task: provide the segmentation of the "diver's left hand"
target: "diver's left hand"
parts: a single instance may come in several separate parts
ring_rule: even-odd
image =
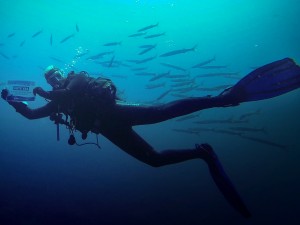
[[[7,97],[9,93],[8,89],[3,89],[1,92],[1,98],[5,100],[6,102],[7,98]]]
[[[36,94],[41,95],[41,94],[43,91],[44,90],[40,87],[36,87],[33,89],[33,93],[36,97]]]

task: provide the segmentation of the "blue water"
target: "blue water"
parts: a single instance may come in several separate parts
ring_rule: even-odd
[[[251,219],[246,220],[230,207],[216,188],[204,163],[196,160],[159,168],[152,168],[130,157],[103,137],[99,136],[101,151],[93,146],[76,147],[67,145],[68,130],[61,126],[61,141],[56,142],[56,127],[48,118],[31,121],[24,118],[5,102],[0,100],[1,113],[0,140],[0,225],[35,224],[75,224],[85,225],[104,224],[184,225],[203,224],[298,224],[300,193],[299,143],[300,123],[299,117],[300,109],[300,90],[276,98],[258,102],[245,103],[237,107],[205,110],[196,118],[180,122],[175,119],[158,124],[134,127],[155,149],[190,148],[196,143],[208,142],[214,147],[226,169],[253,215]],[[289,56],[300,64],[300,31],[299,22],[300,6],[298,0],[246,0],[242,1],[236,0],[178,0],[127,1],[102,0],[54,1],[13,0],[0,2],[0,63],[1,67],[0,80],[2,89],[8,80],[29,80],[46,89],[50,89],[43,77],[43,69],[52,63],[66,72],[85,70],[95,76],[101,75],[111,78],[117,86],[121,97],[129,101],[151,102],[171,88],[172,82],[165,77],[154,83],[164,83],[164,87],[145,89],[151,77],[135,75],[131,68],[146,67],[145,71],[153,73],[190,74],[191,78],[203,73],[237,72],[241,77],[256,67]],[[249,122],[243,126],[266,129],[267,133],[250,131],[248,135],[288,146],[284,149],[222,133],[204,131],[197,135],[174,132],[172,129],[202,128],[229,129],[229,124],[198,125],[192,122],[199,120],[238,118],[242,115],[257,110],[261,113],[249,117]],[[223,84],[233,84],[238,80],[218,76],[195,79],[195,84],[201,87],[212,87]],[[85,59],[105,51],[114,51],[114,60],[124,63],[118,67],[104,67],[98,62],[111,61],[112,54],[95,61]],[[157,27],[147,30],[147,35],[166,33],[157,38],[127,37],[143,27],[159,23]],[[210,65],[226,65],[227,69],[191,69],[192,65],[217,57]],[[160,54],[179,49],[195,47],[195,51],[163,58]],[[215,95],[219,92],[193,90],[183,94],[189,96]],[[156,44],[156,48],[140,56],[139,45]],[[138,60],[156,56],[152,61],[137,65],[126,60]],[[45,104],[45,100],[38,98],[33,102],[29,102],[29,106],[34,108]],[[159,63],[166,63],[187,69],[185,72],[163,66]],[[159,101],[163,103],[179,98],[169,94]],[[102,46],[111,42],[121,42],[115,46]],[[90,133],[88,141],[95,141],[95,137]],[[69,34],[74,36],[61,43]],[[88,53],[80,57],[80,53]]]

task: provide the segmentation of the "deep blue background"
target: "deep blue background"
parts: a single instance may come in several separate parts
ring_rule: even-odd
[[[203,162],[196,160],[160,168],[152,168],[130,157],[100,135],[101,151],[92,146],[72,147],[67,144],[68,131],[61,126],[61,141],[57,142],[54,124],[47,118],[34,121],[29,121],[19,115],[4,101],[0,101],[0,144],[0,224],[143,224],[147,225],[212,224],[297,224],[300,198],[299,140],[300,128],[299,90],[275,98],[259,102],[246,103],[234,108],[204,110],[197,118],[180,122],[173,120],[154,125],[135,127],[137,131],[159,151],[164,149],[193,147],[195,143],[207,142],[212,144],[252,213],[254,217],[247,221],[231,208],[215,187]],[[152,101],[170,88],[171,82],[165,79],[158,82],[165,82],[165,87],[149,90],[144,87],[149,81],[149,77],[135,75],[128,67],[106,68],[84,58],[106,51],[114,51],[115,59],[130,65],[126,60],[147,58],[177,49],[190,48],[197,44],[197,51],[166,58],[159,57],[140,67],[148,67],[147,72],[161,73],[170,70],[159,63],[164,62],[186,68],[216,56],[216,61],[211,65],[229,65],[227,70],[209,71],[189,69],[191,78],[201,73],[218,72],[239,72],[241,77],[259,65],[290,56],[300,63],[300,56],[298,16],[300,12],[299,2],[295,0],[233,1],[198,1],[194,0],[176,1],[47,1],[12,0],[0,3],[0,52],[9,58],[0,56],[1,71],[0,76],[1,88],[5,87],[5,81],[15,79],[36,81],[37,85],[49,89],[43,77],[43,69],[51,63],[67,71],[73,69],[77,71],[86,70],[94,75],[102,74],[113,79],[119,90],[126,92],[121,96],[129,101]],[[250,117],[249,127],[265,127],[268,133],[255,133],[250,135],[289,146],[286,150],[224,134],[203,131],[199,136],[174,132],[172,129],[196,127],[195,120],[236,118],[259,109],[261,114]],[[151,34],[166,32],[164,36],[150,40],[127,37],[143,27],[159,22],[159,26],[147,32]],[[197,84],[206,87],[237,82],[226,78],[195,79]],[[157,48],[142,56],[137,55],[141,44],[157,44]],[[199,96],[219,93],[211,92],[191,91],[187,96]],[[34,102],[29,103],[31,107],[37,107],[46,103],[39,98]],[[213,124],[205,127],[227,129],[231,125]],[[113,47],[103,47],[104,43],[120,41],[121,45]],[[167,95],[161,102],[175,100],[175,96]],[[61,44],[61,39],[75,33],[74,37]],[[75,55],[88,51],[86,56],[80,58]],[[56,57],[64,62],[57,62],[49,57]],[[89,141],[95,141],[94,135],[89,135]],[[33,34],[40,30],[41,34],[33,38]],[[114,75],[126,75],[128,78],[119,78]],[[172,70],[172,74],[183,74],[179,71]],[[110,55],[102,60],[111,60]],[[49,45],[51,34],[53,43]]]

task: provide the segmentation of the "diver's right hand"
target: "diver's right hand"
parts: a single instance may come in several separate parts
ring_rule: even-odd
[[[6,102],[7,98],[7,97],[9,93],[8,89],[3,89],[1,92],[1,98],[5,100]]]

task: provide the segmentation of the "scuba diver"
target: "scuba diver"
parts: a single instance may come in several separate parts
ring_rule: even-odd
[[[31,109],[22,102],[10,101],[10,95],[7,89],[2,90],[1,97],[14,107],[18,113],[29,119],[36,119],[50,116],[58,124],[66,124],[71,132],[69,144],[76,143],[73,133],[74,129],[80,131],[84,140],[89,132],[101,134],[125,152],[137,159],[151,166],[156,167],[177,163],[193,159],[201,159],[206,162],[213,179],[219,189],[230,204],[246,218],[250,217],[250,213],[234,186],[225,172],[217,156],[209,144],[196,144],[194,149],[173,149],[161,151],[157,151],[133,130],[133,126],[157,123],[208,108],[236,106],[241,103],[266,99],[278,96],[296,89],[300,87],[300,68],[291,58],[284,58],[261,67],[251,72],[231,87],[216,96],[195,97],[173,101],[165,104],[147,105],[137,103],[131,104],[116,97],[116,88],[110,79],[89,77],[86,72],[75,73],[71,71],[65,79],[62,72],[54,66],[49,66],[45,71],[45,78],[52,87],[53,91],[45,91],[41,87],[37,87],[32,91],[49,101],[46,105],[36,109]],[[66,116],[66,120],[62,120],[62,113]]]

